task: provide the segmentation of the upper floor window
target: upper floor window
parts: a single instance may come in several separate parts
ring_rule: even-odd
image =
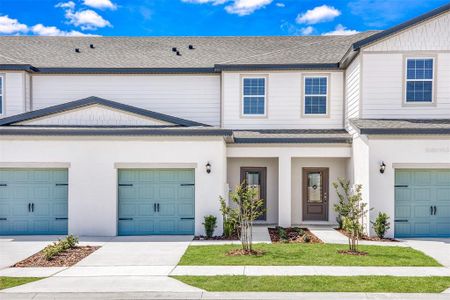
[[[434,63],[433,58],[408,58],[406,65],[406,102],[411,103],[424,103],[429,103],[433,102],[433,71]]]
[[[248,77],[244,77],[243,80],[242,91],[243,115],[250,116],[262,116],[266,115],[266,78],[264,77],[253,78]]]
[[[4,91],[3,93],[4,87],[3,76],[0,75],[0,115],[3,114],[3,108],[4,100],[3,102],[4,96]]]
[[[312,77],[304,77],[304,114],[309,115],[327,115],[327,106],[328,84],[328,77],[322,76],[316,76]]]

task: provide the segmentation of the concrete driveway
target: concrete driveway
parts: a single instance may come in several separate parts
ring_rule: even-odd
[[[450,267],[450,238],[423,238],[419,239],[410,239],[404,240],[407,245],[417,250],[421,251],[427,255],[432,257],[444,266],[446,267]]]
[[[22,260],[27,258],[32,255],[41,250],[50,243],[57,240],[59,238],[56,236],[0,236],[0,270],[9,267]]]
[[[24,285],[5,290],[3,293],[57,293],[114,292],[197,292],[201,290],[182,283],[166,276],[173,270],[188,247],[193,236],[144,236],[140,237],[86,238],[81,238],[81,244],[102,245],[101,248],[74,266],[57,271],[51,277]]]

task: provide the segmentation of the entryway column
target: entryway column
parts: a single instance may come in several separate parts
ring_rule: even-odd
[[[279,190],[278,201],[278,220],[279,226],[286,227],[291,227],[291,157],[287,155],[278,157],[278,185]]]

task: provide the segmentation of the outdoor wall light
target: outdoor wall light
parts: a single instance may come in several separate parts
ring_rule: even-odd
[[[207,162],[206,167],[206,171],[209,175],[211,172],[211,166],[210,162]]]
[[[382,175],[385,171],[386,167],[386,166],[384,162],[385,161],[381,161],[380,166],[380,170],[379,170]]]

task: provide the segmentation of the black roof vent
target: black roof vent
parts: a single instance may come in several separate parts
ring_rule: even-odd
[[[176,55],[179,56],[181,56],[181,53],[178,51],[176,51]]]
[[[177,48],[175,47],[173,47],[172,50],[173,52],[177,52]]]
[[[194,50],[195,49],[193,45],[189,45],[188,47],[190,50]]]
[[[78,53],[80,53],[80,49],[79,48],[75,48],[75,52]]]
[[[90,48],[93,49],[95,48],[94,44],[90,44]]]

